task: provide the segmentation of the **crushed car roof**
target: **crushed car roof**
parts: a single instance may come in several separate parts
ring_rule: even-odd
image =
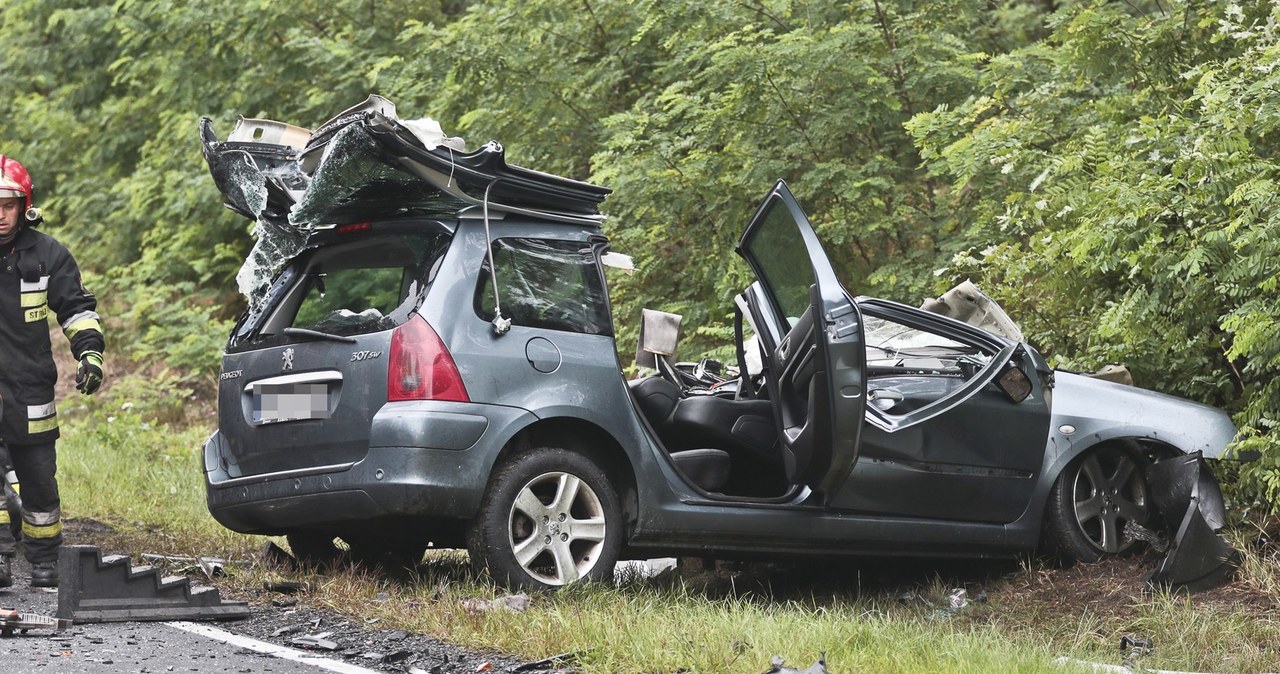
[[[228,208],[256,221],[308,229],[347,222],[412,215],[440,216],[457,214],[472,208],[486,208],[492,212],[518,213],[555,222],[598,225],[603,218],[597,208],[611,189],[506,163],[503,146],[493,140],[474,152],[466,152],[463,139],[447,137],[432,119],[400,120],[391,101],[373,94],[362,103],[345,110],[312,131],[272,120],[242,119],[226,140],[219,141],[209,118],[201,118],[200,129],[204,157]]]

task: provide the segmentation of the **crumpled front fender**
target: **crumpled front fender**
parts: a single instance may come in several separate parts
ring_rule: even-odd
[[[1205,458],[1226,458],[1226,449],[1236,437],[1237,429],[1227,413],[1219,409],[1165,394],[1060,371],[1055,373],[1051,430],[1051,444],[1066,449],[1065,455],[1115,438],[1143,438],[1158,441],[1188,453],[1200,451]]]

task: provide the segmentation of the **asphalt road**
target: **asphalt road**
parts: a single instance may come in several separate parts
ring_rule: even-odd
[[[62,631],[35,629],[0,638],[0,670],[8,674],[136,673],[187,672],[268,672],[284,674],[331,671],[358,674],[376,671],[341,661],[328,654],[314,654],[270,644],[227,631],[235,623],[181,623],[132,622],[75,625]],[[18,560],[14,586],[0,589],[0,607],[52,617],[57,613],[58,594],[55,590],[39,589],[29,587],[29,566]]]

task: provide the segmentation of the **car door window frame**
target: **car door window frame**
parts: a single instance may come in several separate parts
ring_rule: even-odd
[[[901,415],[888,414],[872,405],[867,406],[866,421],[884,431],[894,432],[917,425],[947,412],[978,394],[1004,370],[1005,364],[1016,359],[1021,350],[1020,343],[1000,337],[946,317],[920,313],[916,310],[884,300],[860,297],[857,301],[863,315],[903,325],[907,327],[941,336],[993,354],[987,364],[957,390],[920,408]],[[872,390],[874,379],[868,378],[867,391]]]

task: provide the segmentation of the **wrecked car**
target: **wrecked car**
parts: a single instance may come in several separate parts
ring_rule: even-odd
[[[312,131],[264,120],[245,120],[223,141],[202,121],[203,150],[226,206],[257,223],[260,239],[241,282],[252,299],[228,338],[220,377],[218,428],[203,447],[208,509],[222,525],[243,533],[286,536],[295,556],[321,563],[340,555],[413,564],[428,547],[466,547],[476,567],[511,586],[542,588],[610,577],[618,559],[681,555],[729,558],[877,555],[1011,556],[1047,544],[1068,560],[1096,560],[1139,544],[1127,531],[1156,519],[1147,473],[1153,464],[1197,452],[1220,458],[1237,431],[1221,410],[1162,394],[1052,369],[1029,343],[935,313],[882,299],[855,296],[842,286],[815,232],[785,183],[775,184],[744,229],[737,249],[756,276],[737,298],[737,364],[686,371],[671,363],[679,330],[657,317],[613,316],[603,268],[612,255],[599,209],[608,189],[507,164],[496,142],[471,152],[429,120],[400,120],[389,101],[374,96]],[[615,323],[647,321],[640,350],[658,373],[627,381],[617,354]]]

